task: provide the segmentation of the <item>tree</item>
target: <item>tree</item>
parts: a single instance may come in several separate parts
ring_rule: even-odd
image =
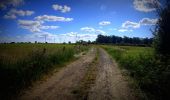
[[[157,93],[154,95],[160,98],[160,100],[169,100],[170,98],[169,92],[170,88],[170,1],[168,0],[164,7],[160,8],[159,6],[157,9],[158,14],[159,18],[158,23],[157,21],[156,27],[153,33],[154,35],[154,42],[153,42],[156,55],[156,59],[157,67],[155,67],[155,71],[152,71],[156,73],[155,75],[159,74],[158,75],[155,79],[154,83],[155,85],[155,89],[158,88],[155,93]]]
[[[98,35],[97,40],[96,38],[96,43],[106,43],[117,44],[132,45],[137,45],[150,46],[152,42],[152,38],[148,39],[149,38],[144,38],[134,37],[132,38],[125,36],[123,38],[118,36],[113,36],[115,35],[110,36]]]
[[[154,47],[157,54],[167,58],[168,57],[170,56],[170,1],[167,0],[167,2],[164,8],[158,8],[158,16],[160,17],[158,21],[154,32],[153,31],[154,37]]]
[[[68,44],[71,44],[71,41],[69,41]]]
[[[92,41],[88,40],[88,44],[91,44],[91,42]]]

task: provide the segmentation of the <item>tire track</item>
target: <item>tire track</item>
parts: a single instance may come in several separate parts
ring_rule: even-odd
[[[75,89],[80,82],[84,76],[90,63],[92,62],[95,57],[96,51],[96,49],[92,48],[87,54],[76,61],[70,64],[66,67],[64,68],[60,71],[56,73],[50,78],[46,81],[41,84],[38,84],[32,87],[30,90],[26,91],[25,92],[20,98],[20,100],[75,100],[76,98],[76,96],[72,93],[73,89]]]
[[[21,96],[20,100],[138,100],[136,96],[135,98],[134,92],[129,86],[127,81],[126,81],[117,65],[114,61],[106,52],[106,51],[100,48],[97,54],[96,52],[97,50],[93,48],[87,54],[76,61],[70,64],[66,67],[64,68],[60,71],[56,73],[50,78],[45,82],[39,85],[39,84],[33,87],[29,90],[25,92],[25,94]],[[96,60],[95,58],[96,54],[98,55]]]
[[[89,93],[88,100],[134,100],[138,99],[134,96],[133,90],[129,88],[128,82],[124,79],[122,75],[120,70],[117,65],[104,50],[100,48],[99,53],[99,64],[97,68],[98,68],[98,73],[95,84],[91,89],[91,92]]]

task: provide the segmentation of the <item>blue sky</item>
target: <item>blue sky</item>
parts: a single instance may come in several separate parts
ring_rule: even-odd
[[[122,36],[135,37],[139,37],[143,38],[146,37],[151,38],[152,36],[150,29],[153,29],[157,21],[157,17],[155,12],[155,8],[151,6],[147,6],[156,2],[160,5],[162,3],[155,0],[2,0],[0,4],[0,11],[1,9],[0,18],[0,42],[13,42],[11,41],[20,42],[29,42],[27,41],[35,42],[33,41],[44,42],[46,37],[46,42],[53,42],[58,43],[72,41],[70,42],[74,42],[77,40],[89,40],[94,41],[98,34],[109,35],[114,35],[124,37]]]

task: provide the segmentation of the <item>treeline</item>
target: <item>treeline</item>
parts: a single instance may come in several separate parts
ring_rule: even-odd
[[[132,38],[124,36],[124,37],[115,36],[115,35],[110,36],[98,35],[97,40],[96,38],[96,43],[105,44],[105,43],[108,44],[108,43],[113,44],[128,45],[136,45],[147,46],[151,46],[153,39],[151,38],[144,38],[134,37]]]

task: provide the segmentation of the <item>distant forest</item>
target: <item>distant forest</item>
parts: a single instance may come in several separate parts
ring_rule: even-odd
[[[136,45],[147,46],[151,46],[152,42],[153,42],[153,38],[144,38],[134,37],[132,38],[124,36],[124,37],[115,36],[115,35],[110,36],[98,35],[97,40],[96,38],[96,43],[105,44],[113,44],[128,45]]]

